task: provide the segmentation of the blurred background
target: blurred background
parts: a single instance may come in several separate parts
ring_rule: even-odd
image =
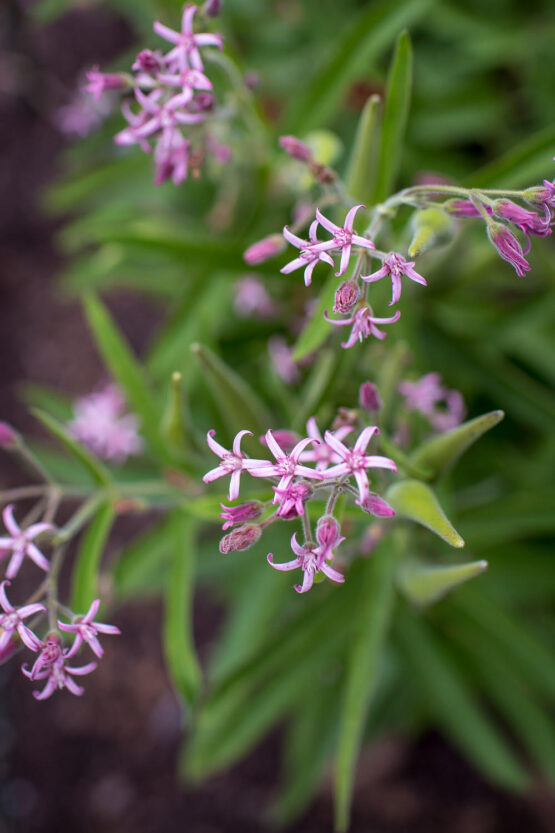
[[[26,410],[36,385],[58,390],[69,398],[86,393],[106,377],[82,318],[78,296],[85,287],[106,288],[109,306],[134,348],[142,354],[160,330],[180,289],[187,265],[118,252],[104,234],[106,223],[140,213],[158,220],[184,215],[214,199],[211,184],[187,183],[178,192],[170,185],[152,193],[150,160],[136,151],[115,157],[110,138],[122,123],[113,100],[96,107],[81,91],[84,71],[97,63],[105,70],[126,68],[137,49],[153,45],[152,19],[176,25],[181,5],[173,0],[110,0],[101,2],[3,0],[0,10],[0,417],[26,432],[40,433]],[[415,49],[415,90],[403,167],[403,185],[430,174],[471,182],[473,176],[509,187],[523,187],[553,176],[554,129],[555,27],[552,1],[359,2],[352,0],[226,0],[219,26],[246,71],[256,73],[261,110],[277,135],[293,123],[299,132],[326,127],[348,148],[361,108],[370,94],[383,92],[389,54],[396,34],[408,25]],[[279,726],[240,763],[194,790],[179,783],[175,767],[183,725],[165,670],[160,647],[160,605],[156,597],[121,605],[111,618],[124,634],[107,647],[102,671],[89,679],[83,699],[62,695],[37,705],[16,665],[3,667],[0,680],[0,831],[93,831],[146,833],[177,828],[192,833],[268,831],[263,815],[282,775]],[[422,304],[413,350],[421,371],[439,370],[449,386],[462,389],[472,415],[500,406],[508,418],[467,465],[458,483],[485,482],[482,491],[468,491],[459,509],[463,534],[492,566],[484,585],[493,598],[516,609],[533,632],[548,642],[555,632],[552,610],[553,571],[549,558],[554,528],[552,482],[554,444],[553,275],[551,241],[534,241],[531,274],[519,282],[483,240],[472,244],[472,257],[466,257],[467,237],[463,236],[450,273]],[[356,833],[430,833],[549,833],[555,831],[553,795],[539,772],[528,795],[514,795],[488,784],[433,727],[417,733],[392,728],[363,753],[357,779],[352,830]],[[224,613],[219,594],[203,586],[195,604],[195,630],[201,658],[208,656]],[[293,831],[330,830],[332,814],[329,777]],[[248,228],[247,242],[280,228],[284,215],[260,211]],[[373,14],[382,36],[370,50],[361,49],[356,37],[357,19]],[[109,550],[116,552],[138,525],[127,522],[118,525]],[[21,476],[3,457],[1,486],[21,484]],[[316,78],[335,94],[319,107],[311,82]],[[239,337],[232,332],[226,335],[233,350]],[[249,324],[252,343],[262,334]],[[159,279],[155,288],[148,284],[154,269]]]

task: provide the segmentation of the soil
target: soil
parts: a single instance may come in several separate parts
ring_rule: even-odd
[[[124,634],[108,643],[101,670],[86,679],[86,696],[78,699],[63,693],[42,704],[33,699],[29,682],[20,674],[17,660],[2,668],[0,678],[0,832],[55,833],[156,833],[178,829],[190,833],[263,833],[270,830],[263,816],[280,779],[279,732],[268,739],[243,763],[196,789],[185,788],[177,781],[176,766],[182,719],[165,673],[160,647],[160,606],[153,602],[122,607],[113,618]],[[66,140],[53,125],[50,115],[69,95],[73,81],[83,67],[107,60],[133,41],[125,22],[101,10],[73,12],[41,31],[32,28],[16,2],[0,9],[0,31],[4,40],[0,62],[0,180],[3,198],[0,202],[0,416],[24,430],[37,430],[17,396],[21,380],[49,384],[76,395],[92,388],[103,375],[77,305],[61,299],[55,292],[55,275],[60,262],[52,241],[58,223],[40,213],[37,200],[43,186],[56,175],[57,157]],[[548,792],[539,788],[528,798],[510,796],[485,784],[439,736],[430,733],[417,743],[388,737],[362,757],[354,803],[352,833],[550,833],[555,830]],[[111,298],[111,307],[138,348],[155,324],[146,301],[127,292]],[[306,816],[292,828],[295,833],[318,833],[331,829],[332,808],[329,782],[325,784]],[[198,599],[195,627],[202,652],[218,627],[219,611],[209,598]],[[22,483],[21,477],[4,458],[0,475],[2,483]]]

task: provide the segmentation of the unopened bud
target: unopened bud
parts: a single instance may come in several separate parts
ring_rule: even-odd
[[[324,185],[329,185],[334,184],[337,180],[337,173],[331,168],[325,165],[315,162],[311,162],[309,165],[310,172],[318,183]]]
[[[264,507],[263,503],[257,500],[252,500],[231,508],[221,504],[222,511],[219,516],[224,520],[223,530],[230,528],[235,524],[240,523],[258,518],[262,514]]]
[[[0,422],[0,448],[7,450],[15,449],[19,444],[20,437],[15,430],[6,422]]]
[[[208,112],[214,109],[215,103],[215,98],[213,94],[205,91],[201,91],[196,94],[191,104],[194,111],[199,112]]]
[[[375,493],[368,492],[363,501],[357,500],[356,502],[364,512],[379,517],[391,517],[395,515],[395,511],[385,500]]]
[[[217,17],[221,12],[223,3],[222,0],[206,0],[203,9],[204,14],[208,17]]]
[[[256,543],[261,538],[262,531],[259,525],[246,524],[225,535],[220,541],[219,548],[221,553],[226,554],[233,551],[241,551],[247,549]]]
[[[333,309],[334,312],[344,314],[348,314],[358,301],[360,293],[359,288],[355,282],[347,280],[340,285],[336,291]]]
[[[255,265],[263,262],[277,255],[283,251],[285,247],[285,242],[283,238],[280,234],[274,234],[260,240],[252,245],[244,252],[243,257],[246,262],[251,265]]]
[[[163,67],[163,63],[161,53],[155,52],[146,48],[138,54],[135,62],[131,68],[135,71],[141,71],[147,74],[152,74],[162,69]]]
[[[260,76],[254,71],[250,71],[245,74],[243,81],[245,85],[248,89],[252,91],[257,89],[260,83]]]
[[[308,145],[292,135],[288,135],[280,137],[279,142],[281,148],[287,152],[290,156],[303,163],[308,163],[312,161],[312,151]]]
[[[356,425],[358,416],[356,411],[342,407],[339,408],[336,416],[332,424],[331,429],[335,431],[340,428],[346,426],[351,426]]]
[[[284,429],[279,429],[275,430],[272,430],[273,437],[285,452],[291,451],[300,439],[299,435],[294,432]],[[262,444],[267,446],[266,435],[261,435],[259,440]]]
[[[121,73],[116,73],[108,74],[99,72],[97,66],[85,74],[88,82],[85,87],[86,91],[91,93],[96,100],[100,99],[103,92],[107,90],[121,90],[129,88],[130,84],[130,79],[128,75]]]
[[[368,381],[360,385],[359,394],[359,403],[362,408],[368,412],[372,413],[378,411],[382,406],[382,404],[377,387]]]
[[[328,550],[333,548],[336,544],[340,536],[340,525],[334,516],[330,514],[326,514],[319,519],[317,523],[316,534],[317,540],[319,544]]]

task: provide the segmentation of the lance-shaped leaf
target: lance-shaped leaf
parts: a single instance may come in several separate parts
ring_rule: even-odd
[[[109,472],[100,461],[70,435],[64,426],[56,419],[40,409],[34,408],[31,412],[43,425],[50,433],[54,435],[75,460],[84,468],[95,483],[99,485],[108,485],[111,481],[111,477]]]
[[[161,433],[164,440],[173,451],[182,456],[186,456],[190,453],[193,438],[191,425],[185,401],[185,394],[183,389],[182,374],[176,371],[172,374],[166,406],[161,425]]]
[[[167,563],[172,550],[173,540],[171,524],[167,520],[160,524],[157,524],[135,538],[118,553],[112,571],[114,590],[118,600],[122,600],[133,597],[147,596],[160,593],[165,584]]]
[[[296,362],[300,361],[318,348],[324,341],[330,333],[330,326],[323,316],[324,311],[332,309],[334,301],[335,292],[340,282],[333,272],[331,272],[319,296],[318,302],[311,313],[311,317],[301,333],[295,345],[292,358]]]
[[[335,826],[338,831],[346,831],[348,827],[356,762],[362,742],[366,719],[376,685],[382,653],[393,602],[393,579],[395,564],[395,555],[390,540],[381,544],[371,560],[364,561],[358,581],[359,593],[354,612],[354,633],[347,662],[345,685],[340,715],[339,734],[335,772]]]
[[[407,564],[401,569],[397,582],[400,589],[408,600],[417,605],[423,606],[437,601],[457,586],[483,573],[488,567],[487,561],[481,560],[464,564],[444,566],[428,566],[414,562]]]
[[[431,480],[435,479],[447,471],[466,450],[471,445],[489,430],[498,424],[504,417],[504,411],[496,410],[466,422],[451,430],[431,438],[414,451],[410,459],[413,464],[429,472],[429,477],[424,477]]]
[[[345,181],[347,192],[355,201],[366,205],[370,200],[375,174],[379,146],[380,126],[380,96],[372,95],[367,101],[362,111],[359,121]]]
[[[205,379],[213,395],[214,401],[230,434],[233,435],[243,429],[247,429],[253,432],[256,436],[265,432],[273,423],[272,418],[259,398],[249,385],[236,372],[204,345],[196,343],[191,346],[191,350],[203,373]]]
[[[460,548],[464,546],[464,541],[446,517],[434,493],[429,486],[417,480],[411,479],[406,479],[392,485],[388,490],[385,496],[387,501],[391,504],[398,516],[412,520],[426,527],[454,547]]]
[[[196,547],[196,522],[179,510],[172,514],[172,551],[166,586],[163,625],[163,645],[169,672],[176,690],[188,705],[195,705],[201,682],[201,673],[194,647],[192,628],[192,607],[194,583],[194,570]]]
[[[329,349],[322,349],[318,353],[302,390],[301,399],[293,420],[293,429],[298,430],[304,427],[306,419],[316,412],[319,404],[333,376],[338,360],[337,351]]]
[[[73,572],[72,609],[77,613],[85,613],[94,599],[98,597],[98,579],[100,564],[107,540],[114,521],[115,514],[113,505],[111,501],[107,501],[102,504],[82,537]]]
[[[399,170],[403,143],[410,103],[412,80],[412,50],[408,32],[403,32],[399,38],[388,78],[378,169],[372,202],[378,203],[389,197]]]
[[[123,390],[130,406],[140,419],[141,431],[153,451],[166,462],[172,462],[159,433],[159,424],[160,418],[154,394],[145,377],[144,371],[117,327],[111,315],[99,299],[92,293],[85,296],[85,313],[99,351],[106,365]]]

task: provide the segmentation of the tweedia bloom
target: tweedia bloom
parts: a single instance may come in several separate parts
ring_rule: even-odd
[[[49,562],[33,542],[35,538],[47,531],[53,531],[52,525],[48,523],[41,523],[33,524],[23,531],[15,520],[13,512],[14,506],[9,504],[3,511],[3,522],[11,537],[0,537],[0,550],[13,552],[5,574],[8,579],[14,578],[19,571],[25,556],[29,557],[36,565],[47,573],[49,569]]]

